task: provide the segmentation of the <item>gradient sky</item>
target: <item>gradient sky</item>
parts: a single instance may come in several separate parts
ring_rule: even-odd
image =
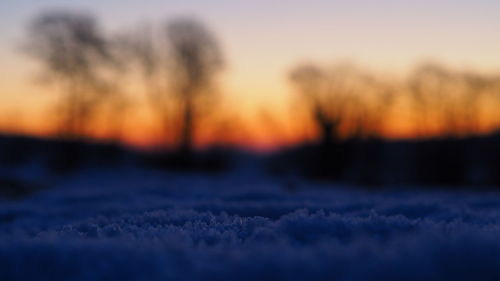
[[[142,22],[159,23],[176,16],[190,15],[200,18],[218,35],[228,61],[223,87],[229,104],[238,104],[237,112],[243,112],[243,119],[257,122],[262,111],[272,112],[278,120],[288,118],[291,90],[287,82],[286,72],[294,65],[303,61],[354,61],[371,69],[393,75],[404,73],[412,66],[423,60],[436,60],[452,66],[488,71],[500,70],[500,0],[376,0],[251,0],[185,0],[181,1],[155,0],[87,0],[83,1],[41,0],[3,0],[0,4],[0,83],[1,104],[0,125],[43,129],[32,124],[45,121],[35,117],[47,112],[47,105],[57,97],[48,93],[43,94],[34,81],[37,68],[18,50],[24,38],[27,24],[39,11],[56,8],[82,9],[97,14],[106,30],[112,31],[133,26]],[[264,129],[254,136],[262,145],[273,141]],[[140,135],[153,135],[151,128],[144,128]],[[129,136],[129,141],[139,141],[138,136]]]

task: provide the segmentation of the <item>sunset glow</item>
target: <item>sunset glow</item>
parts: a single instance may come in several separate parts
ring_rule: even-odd
[[[229,127],[222,126],[215,132],[199,132],[197,146],[220,143],[242,146],[260,150],[314,139],[317,133],[308,113],[293,106],[301,101],[290,83],[288,73],[291,67],[303,61],[319,62],[325,64],[352,61],[376,75],[403,82],[418,62],[432,60],[459,70],[472,70],[489,76],[500,72],[500,39],[498,35],[500,20],[496,12],[500,10],[500,3],[496,1],[404,1],[386,0],[373,2],[349,1],[264,1],[233,1],[227,0],[205,1],[150,1],[146,4],[136,1],[86,1],[69,7],[65,1],[44,1],[22,0],[1,2],[0,37],[0,92],[2,99],[0,106],[0,124],[2,131],[49,137],[54,131],[55,116],[51,112],[54,102],[60,98],[60,89],[43,85],[39,80],[40,65],[25,56],[21,49],[27,35],[26,26],[38,12],[58,8],[79,9],[92,12],[98,16],[107,32],[112,32],[144,22],[159,23],[179,15],[189,15],[203,20],[219,39],[227,61],[224,72],[219,78],[220,98],[224,113],[241,129],[233,132]],[[119,137],[121,141],[137,147],[150,147],[162,144],[157,121],[149,108],[147,98],[134,87],[124,89],[133,104],[123,116],[123,127]],[[414,114],[403,97],[396,97],[395,104],[385,119],[381,135],[391,138],[409,138],[420,136],[415,130]],[[496,112],[485,103],[477,132],[489,132],[498,128],[499,121]],[[106,118],[100,117],[93,123],[90,136],[101,139],[112,138]]]

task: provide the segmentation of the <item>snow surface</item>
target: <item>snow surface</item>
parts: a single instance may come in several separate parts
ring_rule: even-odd
[[[17,201],[0,202],[0,280],[273,280],[500,280],[500,194],[491,192],[485,193],[437,191],[387,190],[372,192],[330,185],[324,185],[247,175],[221,176],[168,174],[130,169],[108,172],[85,172],[54,183],[55,187]]]

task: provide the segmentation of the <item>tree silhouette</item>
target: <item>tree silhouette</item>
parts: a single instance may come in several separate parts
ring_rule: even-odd
[[[88,14],[65,11],[50,11],[40,15],[34,20],[29,28],[29,36],[26,46],[28,53],[39,61],[44,68],[43,75],[47,81],[56,83],[65,92],[65,96],[60,105],[60,116],[61,116],[59,133],[68,138],[82,138],[85,133],[85,128],[97,104],[105,93],[109,92],[109,86],[103,74],[102,67],[113,62],[107,43],[94,17]]]
[[[212,93],[214,80],[216,76],[221,70],[223,66],[223,61],[222,54],[217,41],[213,34],[201,23],[192,19],[178,19],[168,24],[166,31],[170,45],[171,72],[170,72],[172,84],[176,97],[180,101],[179,108],[181,109],[180,124],[181,124],[179,144],[180,150],[185,153],[190,153],[193,147],[198,120],[203,108],[209,101],[203,98],[209,98]]]
[[[181,18],[170,22],[163,28],[158,30],[148,25],[144,25],[122,36],[120,40],[125,60],[131,61],[141,75],[143,84],[153,110],[161,124],[166,145],[173,145],[180,154],[190,154],[194,146],[195,134],[201,125],[199,121],[203,115],[213,107],[216,75],[223,69],[223,61],[222,54],[215,36],[201,23],[193,19]]]
[[[429,133],[442,134],[448,136],[474,133],[478,131],[479,123],[480,108],[479,103],[487,91],[494,83],[494,78],[470,72],[463,72],[452,70],[435,63],[425,63],[416,68],[410,77],[409,82],[410,97],[414,107],[419,133],[424,135]]]
[[[332,136],[337,130],[340,116],[333,114],[329,114],[324,110],[321,98],[322,92],[325,87],[325,73],[317,66],[310,64],[304,64],[297,67],[291,71],[290,76],[291,81],[294,83],[303,96],[305,101],[312,112],[313,118],[320,131],[320,135],[324,143],[330,143],[332,140]]]
[[[390,104],[392,94],[392,90],[388,83],[384,83],[375,79],[370,75],[349,64],[341,64],[328,68],[323,68],[310,64],[303,64],[293,69],[290,74],[290,78],[294,85],[301,94],[302,99],[308,108],[315,123],[320,132],[321,142],[328,143],[338,140],[342,137],[370,137],[380,133],[380,124],[384,115],[384,108]]]
[[[290,71],[290,78],[293,84],[301,95],[302,102],[308,111],[315,126],[319,132],[319,144],[310,152],[308,168],[313,177],[340,178],[348,162],[365,155],[372,155],[363,161],[369,166],[368,171],[378,160],[379,148],[375,146],[369,149],[359,141],[371,138],[379,137],[382,131],[382,124],[393,94],[393,87],[388,83],[379,80],[349,64],[340,64],[329,67],[322,67],[311,64],[302,64]]]

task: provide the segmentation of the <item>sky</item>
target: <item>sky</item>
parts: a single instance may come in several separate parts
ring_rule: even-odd
[[[206,23],[218,36],[226,57],[227,65],[223,78],[223,90],[228,106],[233,106],[250,125],[255,142],[265,146],[275,141],[273,136],[259,125],[259,116],[264,112],[271,112],[278,122],[284,122],[290,115],[290,98],[292,90],[287,79],[287,73],[295,64],[306,61],[332,62],[353,61],[370,69],[396,76],[403,75],[419,62],[429,60],[436,60],[455,67],[489,71],[500,71],[500,1],[494,0],[377,0],[328,0],[185,0],[181,1],[157,0],[72,0],[5,0],[0,3],[0,93],[0,126],[22,128],[34,133],[40,133],[47,129],[42,124],[51,123],[45,118],[50,103],[57,99],[57,95],[41,88],[36,82],[37,66],[19,50],[26,35],[26,28],[31,19],[42,11],[59,8],[89,11],[97,15],[105,29],[110,32],[145,22],[160,23],[177,16],[194,16]],[[149,128],[147,117],[143,114],[140,133],[126,137],[129,142],[146,143],[154,138],[154,128]]]

